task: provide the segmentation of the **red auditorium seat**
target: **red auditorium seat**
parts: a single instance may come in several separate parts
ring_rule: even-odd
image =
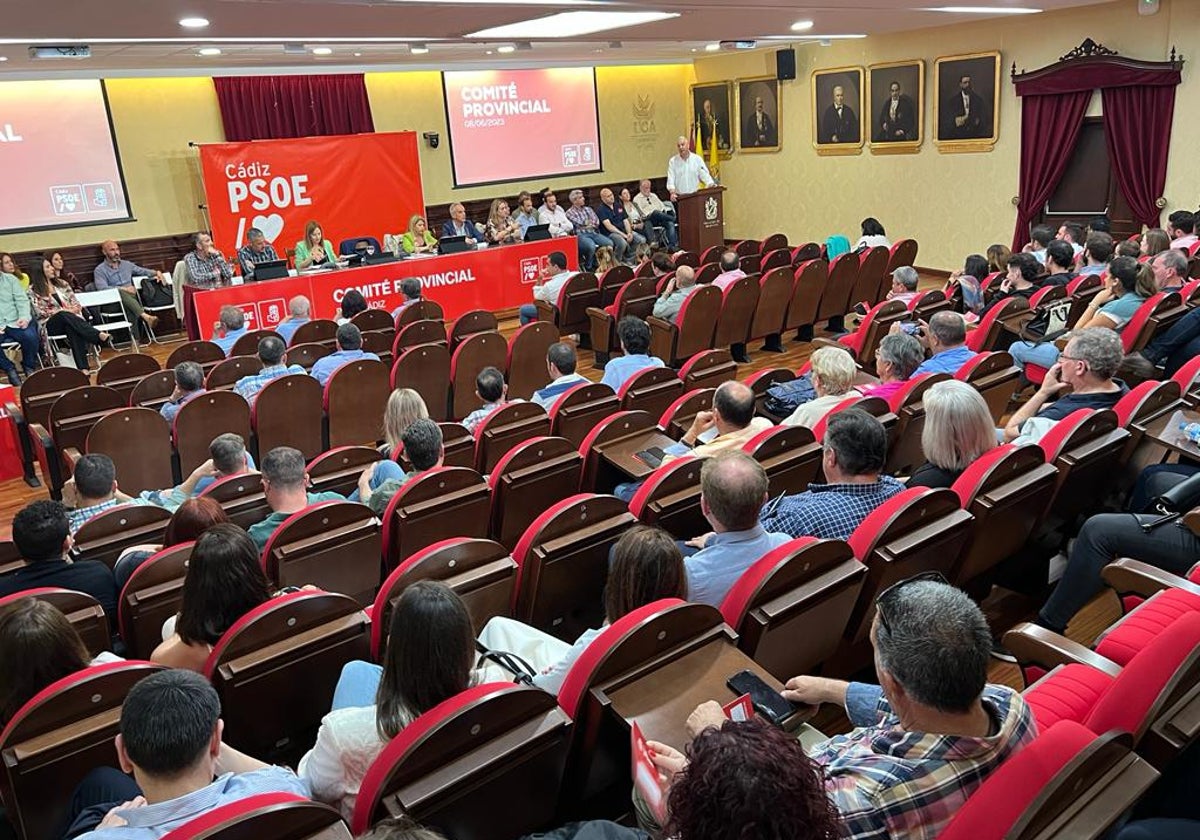
[[[885,400],[875,397],[858,396],[860,397],[849,397],[829,410],[826,414],[812,429],[815,439],[819,441],[823,441],[826,428],[829,418],[840,412],[849,408],[859,408],[876,417],[886,429],[890,440],[894,432],[897,418]]]
[[[475,454],[474,467],[482,475],[488,475],[499,461],[512,447],[529,438],[548,435],[550,431],[549,417],[539,404],[528,402],[510,402],[488,415],[475,429]]]
[[[1183,399],[1191,406],[1195,406],[1200,403],[1200,354],[1187,362],[1172,376],[1172,380],[1179,385]]]
[[[95,385],[111,387],[128,400],[135,385],[144,377],[160,371],[159,363],[153,357],[139,353],[123,353],[112,357],[104,362],[96,373]]]
[[[394,328],[394,323],[389,313],[381,309],[370,308],[354,315],[351,321],[362,333]]]
[[[152,505],[121,504],[105,510],[86,520],[74,535],[75,560],[96,560],[112,567],[121,553],[127,548],[135,545],[160,543],[171,514],[163,508]]]
[[[348,596],[317,591],[305,591],[276,597],[256,607],[232,625],[212,648],[203,672],[220,695],[225,741],[240,750],[269,762],[274,755],[297,756],[311,743],[311,735],[329,710],[342,668],[349,661],[369,658],[370,621],[357,602]]]
[[[26,378],[19,391],[19,403],[8,403],[5,408],[15,422],[26,481],[32,486],[39,486],[33,470],[37,445],[32,426],[49,427],[49,411],[54,402],[65,393],[91,384],[89,376],[74,368],[66,367],[47,367],[36,371]],[[175,380],[171,374],[171,386],[173,390]]]
[[[953,309],[952,303],[947,297],[943,290],[938,289],[919,292],[908,304],[908,308],[915,318],[928,322],[933,315],[940,311],[948,311]]]
[[[336,333],[339,325],[333,319],[313,319],[299,325],[293,333],[289,343],[289,363],[290,361],[291,347],[307,343],[322,343],[333,349],[336,339]]]
[[[417,320],[412,321],[397,329],[392,345],[393,357],[398,356],[403,349],[424,344],[446,344],[448,341],[445,324],[440,320]]]
[[[602,451],[609,446],[618,445],[634,437],[639,437],[657,428],[651,415],[644,411],[617,411],[597,422],[586,435],[580,445],[579,450],[584,461],[580,486],[583,491],[610,490],[620,483],[628,480],[628,476],[607,462]]]
[[[274,840],[353,840],[349,829],[336,809],[293,794],[281,793],[267,793],[252,796],[213,808],[163,835],[162,840],[249,840],[253,838],[270,838]]]
[[[850,297],[855,288],[859,272],[859,258],[857,254],[850,252],[838,256],[829,265],[829,276],[816,313],[816,321],[820,322],[839,317],[847,313],[854,302]]]
[[[486,537],[490,510],[490,490],[479,473],[463,467],[440,467],[425,472],[407,481],[389,503],[382,520],[385,569],[389,571],[417,551],[442,540],[453,537]]]
[[[651,275],[632,279],[616,290],[613,302],[605,307],[589,307],[587,311],[592,345],[598,355],[610,355],[620,350],[616,327],[622,317],[633,316],[644,320],[650,316],[657,297],[656,279]],[[596,366],[602,366],[598,357]]]
[[[604,309],[612,305],[615,301],[619,289],[632,280],[634,275],[633,269],[625,265],[614,265],[597,278],[600,291],[600,308]]]
[[[194,542],[188,542],[161,549],[137,567],[123,587],[118,600],[118,626],[121,637],[133,658],[149,658],[162,639],[162,628],[165,621],[178,613],[182,599],[182,587]]]
[[[379,524],[367,505],[354,502],[329,501],[312,505],[290,515],[272,534],[262,552],[261,561],[268,580],[280,588],[313,585],[322,590],[348,595],[364,606],[370,605],[381,580],[380,563],[382,545]]]
[[[788,306],[784,322],[784,331],[812,327],[818,319],[817,312],[828,282],[829,270],[828,263],[819,257],[819,248],[817,255],[798,263],[795,269],[792,296]]]
[[[902,301],[892,300],[879,303],[872,306],[855,331],[840,337],[838,341],[852,352],[860,367],[867,369],[873,368],[876,351],[881,340],[888,334],[891,324],[906,319],[909,311]]]
[[[579,447],[587,435],[599,421],[620,410],[619,400],[609,386],[599,383],[577,385],[560,396],[550,408],[551,434],[566,438]]]
[[[228,355],[232,357],[257,355],[258,347],[261,340],[268,337],[275,337],[284,340],[273,330],[262,329],[260,330],[250,330],[235,341]]]
[[[509,549],[514,548],[521,536],[541,511],[578,492],[583,459],[570,441],[560,437],[535,436],[510,447],[489,472],[488,483],[492,493],[489,534]]]
[[[712,283],[714,279],[723,272],[718,262],[704,263],[695,269],[695,285],[707,285]],[[669,279],[673,275],[673,271],[670,275],[666,275],[659,279],[659,292],[661,293],[665,286],[665,281]]]
[[[407,387],[418,392],[426,405],[430,418],[436,421],[447,420],[449,404],[451,357],[447,346],[443,344],[426,344],[404,349],[396,356],[390,375],[390,388]]]
[[[685,390],[684,383],[676,372],[668,367],[646,367],[629,377],[617,392],[621,410],[628,411],[644,411],[653,416],[660,416]]]
[[[553,823],[572,733],[572,720],[557,706],[553,696],[537,688],[501,683],[490,683],[468,689],[420,715],[387,744],[363,777],[351,823],[356,835],[386,817],[404,814],[450,838],[488,837],[497,840],[512,840]]]
[[[586,272],[578,272],[563,284],[555,302],[549,303],[539,300],[533,301],[538,310],[538,320],[552,324],[563,335],[586,332],[589,327],[587,311],[589,307],[599,307],[601,303],[601,294],[596,275]]]
[[[895,431],[887,448],[887,461],[883,472],[890,475],[909,475],[926,460],[922,444],[922,437],[926,419],[923,396],[934,384],[951,379],[947,373],[932,373],[914,377],[908,381],[888,399],[889,410],[897,416]]]
[[[67,447],[85,451],[87,435],[95,424],[108,412],[124,407],[125,402],[117,392],[107,387],[83,385],[67,391],[56,397],[46,416],[46,426],[34,421],[28,427],[38,461],[41,465],[43,478],[48,482],[51,498],[61,498],[61,488],[70,475],[64,456]]]
[[[417,321],[428,320],[440,322],[444,320],[444,312],[440,304],[434,301],[426,299],[421,299],[403,309],[392,326],[398,331],[404,326]],[[368,324],[369,329],[379,329],[383,327]],[[356,318],[365,314],[360,313]],[[367,329],[361,326],[360,329]]]
[[[548,384],[551,380],[547,365],[547,353],[550,347],[560,339],[556,331],[551,325],[538,321],[519,328],[509,341],[505,368],[508,398],[528,400],[533,396],[534,392]]]
[[[498,332],[486,332],[468,336],[455,348],[450,361],[450,419],[462,420],[483,404],[475,392],[476,376],[486,367],[493,367],[501,371],[505,368],[508,350],[508,344]]]
[[[796,493],[805,491],[810,483],[817,480],[821,469],[822,447],[814,438],[812,430],[802,426],[775,426],[758,434],[742,446],[743,450],[762,465],[768,476],[770,491],[773,496],[779,493]]]
[[[683,381],[685,390],[690,391],[697,388],[715,388],[724,382],[737,379],[737,365],[727,349],[712,349],[697,353],[688,359],[679,369],[679,376]]]
[[[781,267],[791,269],[791,254],[789,249],[785,247],[762,251],[757,264],[753,271],[764,275],[768,272]]]
[[[685,299],[674,322],[651,316],[647,319],[651,332],[650,355],[660,358],[669,366],[676,367],[696,353],[712,348],[714,331],[723,300],[720,290],[709,285],[700,288]]]
[[[231,433],[241,435],[244,441],[251,442],[250,408],[241,396],[230,391],[210,391],[191,399],[181,407],[175,418],[172,428],[172,437],[181,477],[187,476],[197,467],[209,459],[209,445],[218,434]]]
[[[707,388],[694,388],[681,395],[664,410],[658,421],[658,426],[669,436],[677,440],[683,437],[690,428],[697,414],[702,411],[711,411],[715,388]]]
[[[758,249],[763,255],[775,250],[788,248],[788,240],[786,234],[782,233],[773,233],[764,238],[759,245]]]
[[[34,598],[50,604],[65,616],[79,635],[88,651],[93,657],[112,648],[108,617],[99,603],[94,597],[85,593],[58,587],[34,587],[0,598],[0,608],[27,597]]]
[[[1057,521],[1070,522],[1078,515],[1093,508],[1098,500],[1102,499],[1119,476],[1119,459],[1130,437],[1129,432],[1121,427],[1113,410],[1079,409],[1058,422],[1038,441],[1047,460],[1059,471],[1053,500],[1047,507],[1045,520],[1051,518]]]
[[[738,241],[732,246],[732,250],[740,257],[755,255],[759,253],[759,241],[747,239]]]
[[[186,361],[193,361],[201,365],[206,373],[215,365],[226,358],[224,351],[215,342],[204,340],[190,341],[180,345],[172,351],[164,365],[164,369],[172,369],[180,363]]]
[[[177,481],[172,469],[172,454],[170,425],[159,412],[148,408],[119,408],[108,412],[98,419],[88,432],[83,453],[73,448],[63,450],[63,456],[73,466],[84,453],[104,453],[113,460],[120,487],[123,492],[133,495],[149,490],[157,490],[174,486]]]
[[[747,341],[753,341],[773,335],[781,335],[784,328],[784,322],[791,299],[795,283],[795,278],[787,253],[776,251],[783,254],[782,261],[778,265],[766,266],[771,254],[763,258],[764,265],[759,282],[759,296],[748,334]]]
[[[311,484],[311,492],[338,492],[345,496],[349,495],[356,489],[358,479],[364,469],[383,457],[374,447],[364,446],[344,446],[331,449],[319,455],[308,463],[306,471],[309,475]]]
[[[654,470],[642,483],[629,503],[629,510],[642,524],[656,526],[672,534],[676,539],[685,540],[707,533],[711,528],[700,507],[700,475],[703,459],[688,455],[676,458]]]
[[[173,370],[162,370],[145,376],[136,383],[130,393],[129,400],[130,407],[144,407],[159,411],[164,404],[170,399],[175,387],[175,379]]]
[[[713,245],[706,248],[701,253],[699,257],[700,265],[713,264],[717,263],[727,246],[723,245]]]
[[[721,611],[725,621],[738,635],[739,648],[783,683],[795,675],[815,673],[837,648],[867,574],[866,567],[858,562],[848,544],[839,540],[818,540],[812,537],[800,537],[772,550],[742,574],[722,602]]]
[[[1006,352],[987,351],[978,353],[958,370],[953,378],[971,385],[978,391],[987,403],[994,422],[998,424],[1006,413],[1008,404],[1019,383],[1021,372],[1013,363],[1011,355]]]
[[[743,344],[747,342],[750,329],[758,303],[760,291],[760,278],[756,275],[748,275],[737,280],[725,289],[713,336],[712,348],[725,348],[735,344]]]
[[[808,242],[801,245],[797,246],[791,250],[793,267],[797,267],[802,263],[810,260],[823,259],[823,250],[821,244],[814,242]]]
[[[1120,458],[1125,474],[1123,484],[1131,486],[1144,467],[1161,461],[1163,453],[1160,445],[1146,434],[1148,427],[1164,416],[1184,407],[1179,384],[1173,380],[1159,381],[1150,380],[1139,384],[1122,397],[1113,408],[1121,427],[1130,432],[1130,437]]]
[[[344,364],[337,368],[326,383],[322,396],[322,405],[325,415],[325,449],[348,445],[373,444],[381,437],[382,420],[390,394],[388,368],[383,362],[369,359],[360,359]],[[441,400],[445,403],[445,391]]]
[[[860,261],[857,278],[849,299],[850,307],[860,301],[867,301],[869,306],[883,300],[891,285],[887,267],[890,257],[889,249],[882,246],[877,246],[860,253]]]
[[[333,353],[334,349],[326,344],[311,342],[299,344],[294,343],[288,346],[286,357],[286,363],[299,365],[304,368],[306,372],[310,372],[317,361]]]
[[[915,262],[918,251],[918,243],[912,239],[902,239],[892,245],[889,254],[889,259],[885,274],[888,276],[898,268],[906,266],[915,266]]]
[[[278,446],[289,446],[300,450],[307,460],[325,449],[322,438],[322,389],[316,379],[306,374],[291,374],[271,381],[257,394],[251,407],[251,429],[254,436],[248,447],[261,457]]]
[[[792,381],[797,378],[797,373],[789,368],[765,368],[754,373],[741,380],[755,393],[756,409],[756,414],[763,416],[778,422],[784,418],[775,416],[766,411],[764,406],[768,389],[776,384]]]
[[[1015,334],[1010,333],[1006,334],[1002,321],[1016,316],[1029,310],[1029,303],[1024,297],[1011,297],[990,308],[973,329],[967,331],[966,346],[976,353],[1000,349],[1006,350]]]
[[[203,490],[199,495],[217,501],[233,523],[245,528],[261,521],[271,514],[271,509],[266,499],[262,484],[261,474],[255,470],[219,478]]]
[[[526,530],[512,553],[518,569],[512,614],[516,619],[572,643],[584,630],[600,626],[603,620],[603,592],[608,573],[610,547],[636,520],[623,502],[613,496],[580,493],[548,507]]]
[[[473,469],[475,464],[476,438],[460,423],[442,422],[438,424],[443,436],[443,466],[455,466]],[[406,463],[402,452],[397,460]]]

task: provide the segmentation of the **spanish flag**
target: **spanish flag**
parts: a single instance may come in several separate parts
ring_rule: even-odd
[[[709,152],[708,168],[713,178],[715,179],[719,178],[719,160],[716,125],[714,121]]]

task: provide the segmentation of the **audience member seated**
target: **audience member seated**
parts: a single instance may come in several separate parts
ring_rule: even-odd
[[[634,201],[631,190],[627,187],[622,187],[617,194],[617,199],[629,220],[632,231],[641,237],[642,241],[635,247],[631,249],[631,256],[635,264],[639,262],[637,255],[643,251],[642,246],[648,246],[656,237],[652,227],[643,216]]]
[[[294,251],[295,269],[302,270],[312,267],[320,267],[336,261],[337,251],[329,240],[324,238],[322,226],[316,221],[311,219],[305,226],[305,235],[304,239],[296,243]]]
[[[276,332],[286,344],[290,344],[295,333],[298,328],[311,320],[311,304],[308,298],[301,294],[290,299],[288,303],[289,309],[289,317],[281,322],[274,328]]]
[[[632,611],[663,598],[688,599],[683,558],[677,543],[665,532],[656,528],[638,525],[623,534],[613,547],[607,583],[604,590],[605,621],[602,627],[587,630],[571,645],[514,619],[500,616],[491,619],[480,632],[479,643],[483,649],[514,654],[530,665],[533,671],[532,684],[556,695],[570,668],[603,629]]]
[[[50,684],[93,665],[121,661],[121,657],[106,651],[92,658],[71,622],[55,607],[42,599],[27,597],[0,607],[0,727],[4,726],[25,703]]]
[[[1155,230],[1151,230],[1144,233],[1140,243],[1135,240],[1122,240],[1116,244],[1114,251],[1116,257],[1133,257],[1135,260],[1144,255],[1147,245],[1147,237]],[[1164,243],[1170,242],[1164,231],[1158,230],[1162,237]]]
[[[740,258],[733,250],[726,250],[721,255],[719,263],[722,272],[713,279],[712,285],[720,289],[724,292],[738,280],[747,275],[740,268]]]
[[[1155,293],[1154,275],[1151,267],[1128,257],[1117,257],[1110,265],[1108,281],[1104,289],[1094,296],[1073,328],[1074,335],[1090,328],[1102,327],[1120,332],[1147,299]],[[1017,365],[1022,368],[1031,363],[1044,368],[1050,368],[1059,358],[1058,347],[1052,342],[1038,342],[1018,341],[1013,343],[1009,351]]]
[[[988,273],[1001,272],[1006,270],[1008,259],[1011,255],[1011,251],[1006,245],[1000,244],[994,244],[989,246],[986,252],[987,264],[987,269]]]
[[[344,323],[339,326],[336,333],[336,351],[317,360],[310,373],[324,387],[336,370],[346,364],[363,359],[379,361],[378,354],[362,350],[362,334],[358,326],[352,323]],[[298,366],[291,366],[298,370],[288,372],[305,372]]]
[[[573,224],[567,216],[564,208],[556,204],[556,196],[553,190],[547,189],[542,192],[543,203],[538,210],[538,223],[548,225],[552,237],[560,237],[570,235],[573,231]]]
[[[652,254],[650,259],[653,269],[654,277],[658,278],[672,272],[675,268],[672,261],[671,255],[665,251],[659,250]]]
[[[1079,270],[1078,275],[1099,275],[1105,273],[1108,269],[1108,263],[1113,258],[1114,250],[1114,242],[1112,236],[1105,232],[1097,231],[1088,236],[1084,249],[1084,262]]]
[[[1064,222],[1059,228],[1056,234],[1056,240],[1068,245],[1072,250],[1072,259],[1080,254],[1083,250],[1084,230],[1082,225],[1074,222]]]
[[[614,257],[613,248],[606,246],[602,246],[596,250],[596,266],[594,272],[599,278],[610,269],[616,267],[619,263]]]
[[[235,342],[249,331],[245,323],[245,316],[242,310],[232,305],[224,305],[219,312],[219,320],[214,326],[212,335],[210,340],[221,348],[225,355],[229,357]]]
[[[189,251],[184,260],[187,273],[188,285],[203,289],[210,289],[229,284],[233,274],[232,269],[222,253],[215,246],[210,235],[205,232],[198,232],[192,236],[193,250]]]
[[[378,448],[384,457],[396,461],[403,452],[403,435],[412,423],[419,419],[429,419],[426,403],[418,392],[410,388],[396,388],[391,393],[386,404],[383,422],[383,434],[384,444]]]
[[[97,600],[111,621],[116,617],[117,591],[112,572],[103,562],[93,560],[75,561],[69,555],[72,544],[67,511],[61,503],[51,500],[37,500],[22,508],[12,519],[12,537],[17,553],[27,564],[0,577],[0,597],[40,587],[57,587],[84,592]]]
[[[919,275],[916,269],[910,266],[901,266],[891,273],[892,282],[890,290],[885,299],[890,300],[897,300],[908,305],[918,294]]]
[[[325,501],[345,501],[344,497],[334,492],[308,493],[307,489],[310,484],[303,455],[299,450],[291,447],[275,447],[264,456],[261,468],[262,482],[267,502],[273,512],[262,521],[249,527],[248,534],[261,553],[272,534],[290,515],[314,504]]]
[[[473,223],[467,220],[465,208],[462,203],[456,202],[449,206],[450,219],[443,224],[442,237],[449,237],[466,236],[466,245],[475,246],[481,241],[481,235],[477,226]]]
[[[514,217],[519,227],[519,237],[523,240],[528,231],[529,227],[540,224],[538,214],[533,205],[532,195],[527,190],[522,190],[517,196],[517,211]]]
[[[310,786],[287,768],[267,765],[222,743],[223,723],[220,719],[220,701],[214,688],[201,675],[174,670],[149,675],[130,690],[122,706],[116,750],[121,769],[101,768],[92,771],[80,784],[73,797],[73,820],[66,836],[87,840],[145,840],[162,837],[169,831],[213,809],[258,794],[280,792],[308,798]]]
[[[339,326],[350,322],[354,316],[367,310],[368,306],[365,297],[356,289],[350,289],[344,294],[340,307],[340,313],[335,320]]]
[[[1186,210],[1177,210],[1169,215],[1167,232],[1171,239],[1170,247],[1176,249],[1190,250],[1199,240],[1195,232],[1195,214]]]
[[[883,226],[878,220],[872,217],[867,217],[861,223],[861,235],[852,250],[857,251],[878,247],[891,247],[891,243],[887,237]]]
[[[123,307],[126,311],[152,328],[157,324],[157,317],[145,311],[143,304],[134,283],[134,277],[143,278],[143,282],[160,286],[167,298],[171,298],[161,271],[142,267],[121,258],[119,244],[112,240],[107,240],[100,246],[105,258],[93,271],[93,286],[98,291],[117,289],[120,295]]]
[[[195,540],[212,525],[230,522],[229,518],[219,503],[208,497],[189,498],[177,508],[168,523],[161,544],[146,544],[129,547],[122,552],[114,565],[113,572],[118,592],[122,591],[134,571],[149,558],[162,549]]]
[[[1046,250],[1050,243],[1055,241],[1055,230],[1049,226],[1045,224],[1034,226],[1030,232],[1030,242],[1024,246],[1024,252],[1031,253],[1040,264],[1044,265],[1046,261]]]
[[[401,465],[391,459],[376,462],[366,469],[360,477],[356,500],[364,500],[377,515],[383,516],[390,501],[407,481],[424,472],[442,466],[444,455],[443,437],[440,427],[426,416],[415,420],[408,424],[401,437],[403,453],[414,469],[411,473],[406,473]]]
[[[759,512],[767,501],[768,479],[763,467],[744,453],[727,451],[705,461],[701,470],[701,511],[714,530],[688,541],[689,555],[684,560],[689,600],[718,607],[742,573],[768,552],[788,541],[790,537],[759,521]]]
[[[273,596],[259,558],[260,551],[244,530],[230,523],[219,523],[209,527],[197,537],[188,565],[182,588],[180,610],[177,616],[164,625],[164,641],[152,652],[151,661],[170,667],[201,671],[214,645],[231,626],[249,611]]]
[[[426,221],[420,214],[413,214],[410,218],[407,231],[401,236],[401,247],[406,254],[427,254],[436,251],[438,239],[428,230]]]
[[[88,520],[99,513],[122,504],[150,504],[146,499],[132,497],[119,490],[114,463],[110,457],[101,453],[83,455],[75,465],[73,477],[65,483],[62,492],[63,502],[70,508],[68,512],[70,529],[72,535]]]
[[[695,271],[692,267],[684,265],[677,268],[674,277],[668,281],[666,286],[653,305],[652,315],[675,324],[684,301],[694,293],[699,287],[695,282]]]
[[[927,373],[946,373],[953,376],[967,362],[974,358],[975,353],[966,346],[966,323],[962,315],[949,311],[941,311],[934,314],[926,325],[922,322],[918,337],[921,342],[930,352],[931,356],[919,365],[913,376],[917,376]],[[900,332],[899,324],[894,324],[890,332]]]
[[[948,279],[945,290],[948,296],[953,293],[955,286],[961,288],[964,316],[968,322],[973,323],[977,320],[985,305],[982,282],[990,272],[989,259],[979,254],[972,254],[965,258],[964,268],[953,271]],[[1008,256],[1005,256],[1004,270],[1007,270]],[[1002,248],[1005,246],[991,246],[995,248]]]
[[[1153,365],[1164,365],[1165,377],[1171,377],[1192,358],[1200,354],[1200,308],[1194,308],[1189,310],[1165,332],[1157,335],[1140,351],[1132,355],[1140,355]]]
[[[581,269],[594,272],[596,265],[595,254],[597,249],[604,246],[613,247],[613,240],[604,234],[601,228],[599,218],[594,210],[587,205],[583,191],[576,188],[569,193],[570,206],[566,211],[566,217],[570,222],[577,239]]]
[[[0,272],[10,274],[17,279],[23,291],[27,291],[31,282],[29,275],[23,271],[17,263],[15,258],[11,253],[5,252],[0,252]]]
[[[205,374],[203,368],[199,363],[192,361],[185,361],[176,365],[174,369],[175,387],[167,402],[161,406],[160,413],[168,422],[173,424],[175,418],[182,406],[192,399],[205,393]]]
[[[1139,253],[1129,255],[1134,257],[1145,256],[1150,257],[1171,247],[1172,237],[1167,230],[1159,228],[1150,228],[1141,235]]]
[[[323,718],[314,747],[299,761],[298,775],[311,786],[313,798],[336,806],[347,821],[351,818],[362,781],[371,764],[387,744],[420,715],[474,684],[475,640],[470,615],[460,598],[445,583],[422,580],[405,589],[392,613],[382,666],[357,661],[346,664],[336,689],[331,712]]]
[[[547,359],[547,369],[552,382],[533,393],[532,401],[549,411],[558,398],[575,386],[588,383],[591,381],[576,372],[577,359],[574,345],[564,342],[557,342],[548,348]]]
[[[888,400],[905,385],[924,358],[923,348],[916,338],[903,332],[886,335],[880,342],[875,355],[875,365],[880,384],[860,389],[863,395]]]
[[[252,227],[247,233],[247,243],[238,250],[238,258],[244,279],[249,282],[254,280],[255,266],[260,263],[279,260],[278,256],[274,248],[260,229]]]
[[[1042,286],[1051,285],[1060,285],[1065,286],[1076,277],[1074,271],[1076,254],[1071,243],[1060,239],[1050,243],[1046,250],[1046,260],[1045,265],[1048,275],[1040,281]]]
[[[559,294],[563,286],[576,273],[568,270],[566,255],[560,251],[553,251],[548,257],[548,263],[542,274],[542,282],[533,286],[533,297],[537,300],[553,304],[557,304]],[[532,303],[522,304],[519,310],[519,318],[522,326],[538,319],[538,311],[536,305]]]
[[[645,243],[646,239],[642,234],[635,231],[622,202],[618,202],[612,190],[606,187],[600,191],[601,202],[596,211],[601,224],[601,233],[609,238],[613,245],[615,260],[620,263],[631,263],[633,254],[638,245]]]
[[[403,297],[403,302],[392,313],[393,320],[397,320],[404,311],[410,306],[422,300],[422,288],[420,280],[416,278],[406,278],[400,282],[399,289]]]
[[[70,285],[58,275],[50,260],[38,260],[31,267],[32,278],[28,292],[33,314],[38,323],[41,345],[48,364],[57,363],[54,348],[49,340],[50,335],[65,336],[70,348],[75,367],[84,372],[89,372],[88,346],[102,347],[110,341],[110,333],[99,330],[90,324]]]
[[[1151,264],[1154,275],[1156,290],[1160,292],[1179,292],[1189,280],[1188,274],[1189,268],[1187,255],[1179,249],[1171,248],[1156,255]]]
[[[387,818],[376,823],[370,830],[359,836],[359,840],[446,840],[445,836],[433,829],[424,828],[407,816]],[[555,838],[548,837],[544,840],[555,840]],[[539,835],[537,840],[543,840]]]
[[[926,573],[896,584],[879,595],[871,635],[878,686],[803,675],[790,680],[783,695],[792,701],[811,704],[834,703],[842,705],[855,729],[807,750],[824,772],[825,789],[841,816],[841,837],[936,838],[964,802],[995,769],[1036,737],[1036,722],[1019,693],[1006,686],[987,683],[991,635],[982,611],[966,594]]]
[[[498,198],[492,201],[487,222],[485,226],[485,237],[489,245],[499,245],[514,244],[520,241],[520,226],[517,220],[510,215],[510,209],[506,200]]]
[[[473,434],[486,418],[509,402],[506,397],[507,389],[503,373],[497,368],[489,366],[482,369],[476,377],[476,395],[483,401],[483,405],[469,413],[462,421],[462,425]]]
[[[236,383],[233,390],[247,400],[252,406],[260,391],[269,383],[283,376],[299,374],[304,376],[306,372],[302,366],[286,364],[286,345],[283,340],[275,336],[267,336],[258,342],[258,356],[263,366],[259,372],[242,377]],[[345,325],[339,328],[339,334],[344,330],[354,330],[357,334],[357,328],[353,325]],[[333,356],[327,356],[318,361],[317,365]]]
[[[653,226],[664,229],[667,247],[673,252],[678,249],[679,245],[678,241],[675,210],[661,200],[651,189],[652,185],[649,179],[643,179],[639,184],[639,193],[633,197],[633,203],[643,219]],[[648,239],[652,238],[647,234]]]
[[[664,363],[661,359],[647,355],[650,343],[650,328],[642,319],[632,316],[624,316],[617,325],[618,338],[623,355],[610,359],[606,364],[601,382],[618,391],[635,374],[648,367],[665,367]]]
[[[996,445],[996,434],[991,414],[986,402],[978,391],[970,385],[956,380],[937,382],[924,393],[925,423],[922,430],[922,448],[927,461],[915,470],[907,483],[907,487],[951,487],[966,468]]]
[[[6,271],[0,271],[0,324],[3,328],[3,339],[15,342],[20,346],[23,372],[27,376],[40,367],[41,348],[39,327],[31,307],[30,297],[16,276]],[[4,353],[0,351],[0,369],[5,372],[10,383],[15,387],[21,384],[14,362]]]
[[[822,465],[825,484],[810,484],[808,491],[779,498],[762,511],[762,526],[769,531],[782,532],[790,538],[812,536],[823,539],[847,539],[864,519],[877,507],[905,488],[894,478],[881,474],[886,459],[887,433],[878,419],[858,408],[848,408],[829,418],[823,443]]]
[[[1029,300],[1039,289],[1036,283],[1041,267],[1030,253],[1017,253],[1010,256],[1006,273],[999,285],[997,294],[984,307],[980,314],[981,318],[994,308],[1015,297],[1020,297]]]
[[[783,421],[783,425],[814,427],[833,408],[849,397],[859,395],[853,386],[857,370],[853,356],[846,350],[840,347],[821,347],[811,355],[811,382],[817,397],[801,404]]]
[[[1076,332],[1031,399],[1012,415],[1003,432],[1004,441],[1036,442],[1058,421],[1083,408],[1096,409],[1112,408],[1128,390],[1124,383],[1114,378],[1123,358],[1123,349],[1120,337],[1110,328],[1097,327]],[[1072,391],[1060,396],[1069,386]]]

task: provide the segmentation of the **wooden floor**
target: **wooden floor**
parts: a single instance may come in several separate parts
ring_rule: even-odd
[[[1117,597],[1106,591],[1078,614],[1068,629],[1068,637],[1087,645],[1120,615]],[[1040,604],[997,586],[982,605],[994,629],[1003,631],[1018,622],[1031,618]],[[794,335],[785,337],[783,353],[764,353],[757,344],[749,345],[750,363],[739,366],[738,377],[743,378],[762,369],[774,367],[799,368],[810,356],[813,348],[810,343],[794,341]],[[20,478],[0,483],[0,538],[8,538],[14,514],[27,503],[47,496],[45,488],[30,488]],[[989,674],[991,682],[1008,685],[1018,689],[1023,686],[1017,667],[993,659]],[[578,372],[594,381],[600,381],[602,371],[593,367],[594,357],[590,350],[579,350]],[[178,343],[142,345],[142,351],[163,363]],[[844,731],[844,718],[826,720],[824,715],[818,721],[830,732]],[[519,326],[514,318],[501,321],[500,330],[507,339]],[[931,276],[922,276],[921,290],[940,287],[943,279]],[[114,355],[113,351],[105,351],[104,359]]]

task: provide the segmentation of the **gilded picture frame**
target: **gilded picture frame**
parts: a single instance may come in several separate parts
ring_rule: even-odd
[[[988,152],[993,150],[999,135],[1002,54],[998,51],[984,52],[940,57],[935,60],[933,89],[935,121],[934,143],[941,153]]]
[[[868,127],[871,154],[915,154],[923,144],[925,129],[925,62],[919,59],[869,64],[867,89],[868,99],[867,114],[870,121]]]
[[[819,155],[853,155],[861,153],[864,143],[865,70],[861,65],[814,70],[810,76],[813,146]]]
[[[735,138],[733,122],[733,81],[726,80],[689,85],[690,114],[688,139],[694,142],[697,124],[701,125],[701,135],[704,158],[709,158],[710,138],[715,126],[718,152],[721,159],[729,159],[733,152],[733,145]]]
[[[756,76],[736,79],[737,124],[737,149],[742,152],[751,153],[778,152],[781,148],[781,94],[779,80],[774,76]],[[761,117],[758,111],[761,104]]]

